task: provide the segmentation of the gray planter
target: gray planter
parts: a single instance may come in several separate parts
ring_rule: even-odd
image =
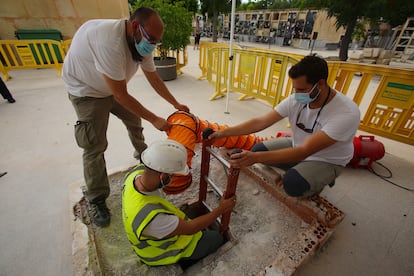
[[[176,58],[172,57],[161,58],[159,57],[154,57],[154,61],[156,68],[157,71],[162,80],[166,81],[173,80],[177,78],[177,73]]]

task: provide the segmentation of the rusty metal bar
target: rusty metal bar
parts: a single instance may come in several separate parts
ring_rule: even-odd
[[[207,190],[207,186],[208,184],[206,180],[208,177],[210,166],[210,152],[206,149],[212,144],[208,140],[204,140],[202,144],[202,152],[201,163],[199,191],[199,202],[202,202],[206,200]]]
[[[230,165],[226,189],[224,193],[224,198],[229,198],[235,195],[240,169],[236,169],[231,166]],[[227,212],[222,215],[220,232],[224,235],[226,236],[228,231],[231,213],[231,211],[230,211],[228,212]]]
[[[211,210],[211,208],[206,204],[207,190],[207,184],[211,185],[216,192],[225,198],[229,198],[235,195],[239,173],[240,169],[233,168],[228,161],[219,154],[215,152],[211,149],[211,141],[204,139],[202,143],[202,150],[200,178],[199,204],[204,204],[207,208]],[[212,155],[229,170],[226,189],[223,193],[209,176],[210,163],[211,155]],[[231,213],[231,211],[223,214],[220,220],[220,232],[224,235],[222,236],[227,236],[228,232]]]

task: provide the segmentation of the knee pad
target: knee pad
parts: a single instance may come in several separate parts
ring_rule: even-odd
[[[310,190],[310,186],[308,182],[294,169],[291,169],[287,170],[284,176],[282,181],[285,192],[290,196],[294,197],[298,197],[303,196],[306,191]]]
[[[262,143],[264,142],[260,142],[256,144],[251,148],[251,152],[267,151],[268,151],[268,150],[264,144]]]

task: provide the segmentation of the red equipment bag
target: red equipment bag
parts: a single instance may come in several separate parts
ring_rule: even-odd
[[[361,135],[354,138],[353,142],[354,146],[354,155],[348,165],[356,168],[361,167],[370,168],[373,162],[380,159],[384,156],[385,152],[384,145],[380,142],[376,140],[374,136],[366,135]]]

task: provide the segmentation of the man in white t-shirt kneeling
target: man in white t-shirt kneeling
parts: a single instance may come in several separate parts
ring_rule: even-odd
[[[223,137],[244,135],[257,132],[269,127],[286,117],[288,117],[292,132],[292,137],[286,137],[269,140],[254,145],[251,151],[245,151],[231,156],[230,164],[236,168],[259,163],[273,165],[287,169],[282,181],[285,192],[292,197],[307,197],[320,193],[326,185],[332,186],[342,170],[352,158],[354,153],[353,140],[360,122],[360,112],[358,107],[351,99],[327,85],[328,73],[327,61],[314,55],[305,57],[300,61],[291,67],[288,73],[295,91],[269,112],[264,115],[247,121],[238,125],[214,132],[210,135],[208,139],[219,139]]]

